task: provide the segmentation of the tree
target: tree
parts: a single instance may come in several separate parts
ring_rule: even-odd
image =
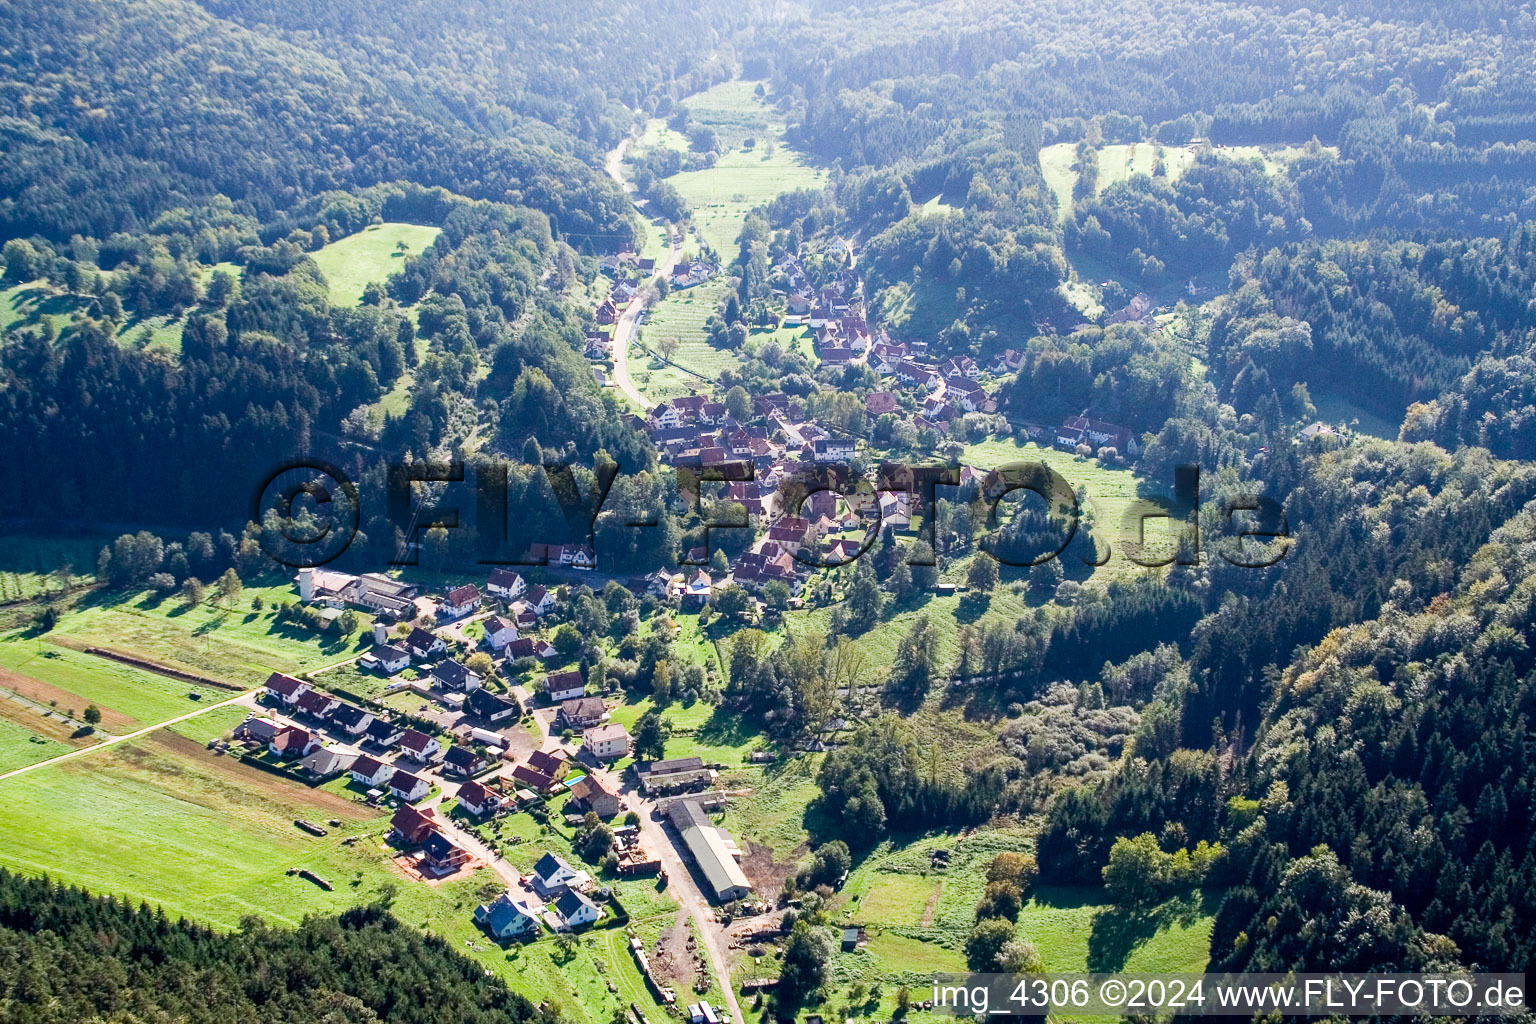
[[[493,659],[483,651],[477,651],[465,660],[465,667],[483,679],[495,677],[496,669]]]
[[[356,633],[360,626],[360,618],[354,610],[346,609],[335,619],[335,625],[338,635],[342,637],[348,637]]]
[[[1151,833],[1142,833],[1133,839],[1122,837],[1116,840],[1111,848],[1108,862],[1102,872],[1106,890],[1112,901],[1124,906],[1135,907],[1155,902],[1160,896],[1167,882],[1166,856]]]
[[[670,718],[664,719],[653,707],[640,717],[636,723],[633,744],[636,760],[659,760],[663,758],[665,744],[671,733],[672,725]]]
[[[750,395],[741,385],[735,385],[727,392],[724,403],[729,414],[738,421],[745,422],[752,417],[753,407]]]
[[[890,683],[896,688],[918,694],[925,694],[930,686],[937,659],[937,639],[935,631],[927,615],[923,614],[918,617],[909,631],[899,644],[891,671]]]
[[[1011,974],[1040,973],[1044,972],[1044,964],[1034,944],[1024,936],[1016,935],[1003,944],[996,956],[998,966],[1001,971]]]
[[[189,577],[182,585],[181,594],[184,604],[188,606],[196,606],[204,601],[206,594],[206,586],[195,577]]]
[[[99,725],[102,719],[102,713],[100,708],[93,703],[87,705],[83,713],[83,721],[87,724],[93,727]]]
[[[1026,895],[1035,882],[1039,872],[1035,857],[1031,855],[1012,851],[1005,851],[997,854],[989,865],[986,878],[990,882],[1006,881],[1016,885]]]
[[[1009,920],[993,918],[979,921],[973,928],[964,943],[964,950],[970,971],[981,973],[993,973],[1001,970],[999,955],[1004,947],[1014,936],[1014,924]]]
[[[845,605],[849,618],[849,626],[858,632],[866,632],[879,622],[884,606],[884,596],[875,577],[873,569],[864,559],[854,563],[852,580],[848,586],[845,596]]]
[[[237,602],[243,591],[243,584],[239,576],[231,567],[225,571],[216,582],[216,591],[219,602],[230,608]],[[354,615],[353,630],[356,630],[356,619]]]
[[[581,651],[583,644],[582,634],[570,623],[564,623],[555,632],[552,643],[561,657],[568,660],[574,657]]]
[[[1021,892],[1017,884],[1011,881],[1000,880],[988,883],[983,896],[976,908],[976,920],[985,920],[989,918],[1004,918],[1012,922],[1016,922],[1023,905]]]
[[[998,571],[996,559],[984,552],[979,552],[972,557],[967,573],[967,585],[971,590],[983,593],[990,593],[998,581]]]
[[[723,574],[729,572],[729,559],[724,550],[720,548],[716,548],[710,556],[710,569],[714,572]]]
[[[667,336],[660,339],[657,344],[656,349],[663,360],[670,362],[674,359],[680,347],[680,340],[673,336]]]
[[[823,885],[833,886],[850,870],[852,863],[851,855],[847,843],[841,840],[833,840],[818,847],[809,861],[798,870],[796,880],[800,889],[807,890]]]
[[[753,605],[752,599],[744,589],[734,584],[729,584],[714,591],[710,601],[710,607],[715,613],[728,620],[745,620],[751,617]]]
[[[811,925],[807,920],[796,921],[785,948],[778,989],[778,999],[790,1006],[797,1006],[825,983],[834,947],[830,936],[825,929]]]

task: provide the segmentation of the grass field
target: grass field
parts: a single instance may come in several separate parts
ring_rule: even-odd
[[[67,296],[54,291],[45,280],[40,279],[18,284],[0,291],[0,333],[14,327],[38,326],[46,320],[50,322],[56,332],[67,324],[76,304]]]
[[[1342,396],[1327,391],[1312,395],[1317,412],[1317,419],[1324,423],[1333,424],[1343,423],[1356,432],[1367,436],[1389,440],[1396,440],[1399,434],[1399,426],[1354,404]]]
[[[331,304],[338,306],[354,306],[360,302],[365,288],[370,283],[383,282],[395,272],[406,256],[418,253],[430,246],[440,232],[441,228],[398,222],[371,225],[362,232],[331,242],[312,255],[329,285]],[[396,251],[399,242],[404,242],[408,248],[405,252]]]
[[[1086,507],[1081,510],[1086,522],[1090,515],[1096,540],[1110,545],[1112,556],[1106,564],[1095,569],[1092,579],[1099,582],[1131,578],[1154,571],[1136,565],[1124,556],[1124,543],[1140,541],[1140,522],[1131,514],[1139,498],[1171,495],[1172,481],[1148,481],[1138,477],[1131,469],[1104,466],[1094,459],[1085,459],[1053,447],[1043,448],[1033,443],[1020,444],[1013,440],[991,439],[967,446],[961,460],[977,468],[991,469],[1013,462],[1043,462],[1059,473],[1075,489],[1081,486],[1087,493]],[[1169,519],[1145,520],[1146,541],[1152,552],[1171,551],[1175,535]]]
[[[1198,159],[1199,151],[1191,147],[1143,143],[1103,145],[1098,152],[1099,170],[1097,185],[1098,192],[1135,174],[1152,174],[1161,155],[1167,179],[1174,182]],[[1074,168],[1076,143],[1057,143],[1040,149],[1040,160],[1043,176],[1056,198],[1058,218],[1064,220],[1072,209],[1072,190],[1078,176]],[[1267,173],[1279,174],[1304,153],[1304,147],[1283,145],[1217,146],[1213,152],[1223,158],[1241,160],[1258,158],[1263,162]],[[1327,147],[1336,154],[1336,147]]]
[[[750,753],[767,745],[757,729],[737,715],[701,700],[689,705],[674,702],[661,710],[661,714],[672,721],[673,732],[666,745],[665,753],[668,758],[694,756],[702,757],[706,763],[720,763],[732,766],[745,764]],[[647,697],[613,708],[612,719],[632,732],[638,719],[654,706],[651,699]]]
[[[175,596],[163,598],[148,592],[126,595],[119,592],[94,591],[62,615],[54,629],[43,635],[15,626],[0,633],[0,684],[40,703],[79,713],[91,702],[103,709],[103,730],[121,732],[188,713],[203,703],[214,703],[229,691],[193,684],[85,652],[86,647],[100,647],[207,676],[242,687],[256,686],[272,670],[296,673],[344,662],[366,646],[366,629],[345,642],[326,636],[314,636],[274,622],[276,601],[293,597],[290,586],[248,587],[233,610],[205,604],[189,609]],[[250,608],[257,595],[265,602],[262,612]]]
[[[755,95],[756,83],[739,80],[723,83],[684,101],[694,123],[713,128],[722,151],[713,168],[683,172],[667,179],[689,203],[695,227],[705,242],[724,259],[734,258],[737,238],[748,211],[784,192],[802,188],[817,188],[825,183],[825,173],[810,166],[783,142],[784,125],[780,116]],[[659,121],[652,121],[640,142],[640,149],[657,146],[686,149],[688,141]],[[752,148],[743,146],[750,139]]]
[[[71,748],[62,742],[39,735],[21,725],[5,719],[0,719],[0,772],[5,772],[44,760],[68,752]]]
[[[644,395],[653,402],[684,394],[692,394],[709,387],[697,374],[713,381],[725,370],[740,365],[736,353],[710,345],[705,336],[704,325],[709,316],[715,313],[729,287],[723,280],[714,280],[685,290],[672,292],[651,310],[640,333],[643,344],[654,353],[664,338],[675,337],[680,346],[672,358],[673,365],[657,365],[657,360],[637,346],[631,346],[631,372]]]

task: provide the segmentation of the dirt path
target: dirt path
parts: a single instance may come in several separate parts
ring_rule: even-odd
[[[654,803],[615,773],[593,768],[593,772],[611,791],[623,793],[628,803],[639,815],[642,840],[646,847],[656,852],[667,878],[667,891],[694,921],[713,974],[735,1024],[745,1024],[729,973],[730,961],[727,938],[715,915],[708,899],[698,886],[661,820],[656,819]]]
[[[253,690],[224,701],[202,707],[192,712],[135,731],[105,739],[99,743],[50,758],[0,775],[1,782],[39,769],[93,753],[124,742],[146,736],[162,728],[190,720],[215,709],[240,703],[243,698],[257,691]]]

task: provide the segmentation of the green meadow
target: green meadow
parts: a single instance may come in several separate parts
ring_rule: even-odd
[[[366,285],[387,280],[403,263],[407,256],[419,253],[430,246],[442,230],[438,227],[396,222],[387,222],[370,226],[360,232],[332,242],[311,254],[329,285],[331,303],[335,306],[354,306],[360,303]]]

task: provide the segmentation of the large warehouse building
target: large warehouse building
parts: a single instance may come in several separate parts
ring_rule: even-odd
[[[743,898],[751,893],[751,885],[737,861],[740,851],[725,829],[714,826],[704,811],[692,800],[683,800],[670,805],[667,813],[705,877],[717,902],[727,902]]]

